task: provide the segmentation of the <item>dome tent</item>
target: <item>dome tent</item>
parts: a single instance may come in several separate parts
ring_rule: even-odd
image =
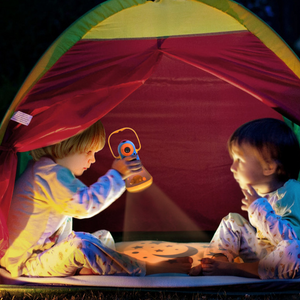
[[[299,125],[300,66],[299,60],[280,38],[269,27],[247,10],[233,1],[225,0],[206,1],[176,0],[147,1],[113,0],[101,4],[78,20],[58,38],[39,61],[22,86],[1,125],[1,175],[0,185],[1,217],[4,228],[13,188],[17,159],[15,154],[58,142],[84,129],[101,118],[108,134],[118,128],[131,127],[136,130],[142,143],[140,155],[144,165],[154,178],[154,184],[142,193],[125,195],[100,215],[80,224],[87,230],[105,228],[114,232],[152,231],[183,232],[214,231],[222,217],[230,211],[239,211],[242,195],[229,170],[231,162],[226,149],[226,141],[233,130],[243,123],[252,119],[263,117],[288,118]],[[88,184],[92,182],[109,168],[113,158],[107,147],[97,156],[98,162],[81,179]],[[15,111],[20,111],[32,116],[31,123],[27,126],[9,120]]]

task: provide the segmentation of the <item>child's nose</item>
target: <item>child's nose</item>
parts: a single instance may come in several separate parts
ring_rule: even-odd
[[[236,166],[235,162],[233,162],[230,168],[230,171],[234,173],[235,171],[236,173]]]
[[[91,159],[90,160],[91,163],[95,163],[96,162],[95,155],[92,155]]]

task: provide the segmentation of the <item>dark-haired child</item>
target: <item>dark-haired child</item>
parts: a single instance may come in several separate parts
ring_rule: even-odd
[[[242,209],[248,212],[249,222],[240,215],[232,212],[222,220],[200,264],[191,270],[190,275],[231,275],[247,277],[254,277],[263,279],[296,278],[300,277],[300,184],[297,180],[300,167],[300,152],[298,140],[287,124],[277,119],[266,118],[252,121],[241,126],[233,133],[228,142],[228,148],[233,161],[230,168],[245,197],[242,201]],[[233,261],[239,256],[244,261],[240,264]]]

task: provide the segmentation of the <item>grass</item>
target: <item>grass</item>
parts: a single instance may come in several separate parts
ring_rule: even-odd
[[[276,299],[283,300],[285,299],[292,300],[300,299],[300,292],[280,292],[276,293],[272,292],[268,293],[251,292],[251,291],[242,293],[232,292],[227,292],[222,289],[214,291],[176,290],[162,290],[118,289],[94,288],[75,288],[65,287],[61,288],[45,287],[17,287],[5,286],[0,288],[0,300],[5,299],[18,300],[16,299],[33,300],[39,300],[43,299],[52,300],[63,300],[67,299],[76,300],[94,300],[99,299],[116,300],[123,299],[134,300],[138,299],[145,300],[213,300],[236,300],[240,299],[253,300],[272,300]]]
[[[105,0],[90,0],[78,1],[75,6],[73,1],[63,0],[25,0],[21,1],[17,0],[11,0],[1,2],[0,17],[1,42],[0,47],[0,119],[2,119],[19,88],[33,67],[48,48],[63,31],[82,15]]]

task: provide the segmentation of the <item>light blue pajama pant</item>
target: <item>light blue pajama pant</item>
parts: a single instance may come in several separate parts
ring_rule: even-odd
[[[117,252],[111,247],[106,246],[103,242],[92,234],[80,232],[72,232],[69,236],[49,249],[42,252],[33,254],[22,266],[23,271],[23,275],[33,277],[66,276],[72,276],[79,270],[82,268],[87,268],[92,269],[95,274],[103,275],[114,274],[118,274],[138,276],[144,276],[146,272],[144,263],[126,255]]]
[[[244,262],[254,262],[259,261],[258,273],[261,279],[298,278],[300,277],[300,240],[283,240],[276,245],[272,245],[266,240],[257,239],[255,228],[245,219],[240,215],[235,213],[231,213],[224,218],[223,218],[211,241],[209,247],[204,251],[204,256],[211,256],[218,253],[221,253],[227,256],[228,259],[231,263],[236,257],[241,257]]]

